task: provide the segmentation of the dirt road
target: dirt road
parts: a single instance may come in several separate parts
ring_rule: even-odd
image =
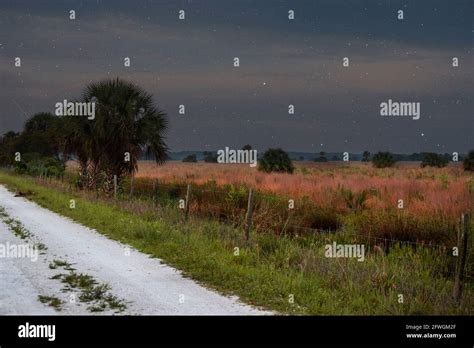
[[[0,245],[5,253],[8,245],[11,250],[23,244],[42,246],[36,261],[33,257],[7,257],[0,255],[0,314],[110,314],[114,313],[138,315],[251,315],[270,314],[239,302],[237,298],[229,298],[212,291],[181,275],[179,271],[162,263],[159,259],[153,258],[125,245],[107,238],[99,233],[43,208],[21,197],[16,197],[4,187],[0,185],[0,206],[4,209],[3,220],[0,224]],[[95,285],[89,288],[80,282],[92,278]],[[117,309],[116,303],[126,304],[121,311]],[[104,284],[108,284],[106,293],[99,287]],[[29,235],[24,239],[19,239],[21,233]],[[100,302],[95,300],[99,298],[107,300]],[[101,309],[99,303],[103,304]]]

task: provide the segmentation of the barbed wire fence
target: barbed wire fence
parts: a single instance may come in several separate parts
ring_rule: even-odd
[[[129,185],[120,187],[117,178],[113,179],[113,196],[110,201],[116,204],[121,201],[137,199],[139,200],[148,199],[153,208],[164,203],[164,201],[178,203],[177,207],[182,211],[182,224],[186,223],[192,213],[191,206],[196,205],[202,204],[202,194],[208,194],[212,200],[213,195],[230,201],[234,198],[229,190],[221,187],[203,188],[198,185],[178,183],[162,183],[157,180],[149,180],[148,185],[138,187],[132,180]],[[453,297],[458,304],[461,300],[465,281],[474,282],[474,276],[467,274],[469,249],[471,244],[470,227],[470,213],[464,213],[460,218],[457,233],[457,244],[450,246],[438,243],[413,241],[367,235],[362,237],[368,247],[380,245],[404,245],[416,248],[427,248],[452,254],[456,252],[455,270],[448,271],[448,276],[454,280]],[[266,194],[253,189],[240,186],[236,190],[238,199],[242,203],[242,195],[245,191],[246,201],[244,207],[239,208],[237,214],[230,216],[221,211],[217,213],[219,219],[228,222],[240,218],[238,225],[242,227],[244,240],[249,240],[253,230],[254,214],[259,201],[266,198]],[[74,185],[77,175],[67,172],[59,176],[49,175],[46,169],[39,172],[35,179],[39,184],[61,184],[61,189],[71,193],[77,191]],[[325,234],[330,235],[336,232],[341,232],[341,229],[332,229],[316,228],[292,224],[294,210],[289,210],[286,218],[283,223],[279,235],[285,234],[287,230],[300,231],[315,234]],[[160,202],[160,198],[165,200]]]
[[[372,236],[368,235],[363,237],[367,242],[367,246],[378,242],[384,244],[397,244],[441,250],[446,253],[449,249],[456,254],[457,260],[454,272],[449,272],[454,279],[453,296],[456,302],[459,302],[462,296],[463,284],[466,279],[474,279],[474,277],[466,274],[467,262],[467,257],[469,253],[469,249],[470,215],[467,213],[461,214],[459,227],[457,233],[457,245],[451,246],[430,242],[419,242]],[[152,180],[153,192],[157,194],[157,188],[169,189],[170,186],[175,188],[179,187],[179,191],[185,193],[182,199],[181,197],[184,217],[182,221],[187,222],[190,209],[193,199],[193,195],[205,193],[213,195],[224,195],[228,197],[230,193],[229,190],[215,187],[211,189],[199,187],[191,184],[163,184]],[[257,192],[251,188],[245,188],[247,195],[247,203],[244,215],[242,213],[242,224],[244,235],[244,239],[249,240],[252,229],[254,212],[256,207],[256,198],[265,198],[265,193]],[[281,235],[289,228],[296,230],[303,230],[307,232],[321,234],[331,234],[338,230],[329,229],[315,228],[290,224],[294,210],[290,210],[281,230]],[[130,187],[130,196],[133,196],[133,186]]]

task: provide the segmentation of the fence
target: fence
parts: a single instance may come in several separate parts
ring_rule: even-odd
[[[151,203],[155,206],[160,204],[160,197],[172,202],[178,201],[178,207],[182,212],[182,224],[188,221],[193,203],[199,203],[199,196],[206,193],[211,197],[223,196],[231,200],[236,200],[238,208],[234,217],[225,216],[225,220],[230,220],[237,217],[241,220],[238,225],[242,226],[243,239],[248,241],[253,231],[255,209],[258,202],[266,197],[265,193],[257,192],[252,189],[240,188],[234,192],[217,187],[208,188],[200,187],[195,187],[190,184],[165,184],[152,181],[148,187],[138,186],[136,181],[119,187],[117,177],[113,179],[113,198],[116,203],[127,198],[151,198]],[[410,245],[416,248],[434,248],[448,252],[456,250],[456,262],[454,272],[450,273],[454,280],[452,296],[458,304],[462,298],[463,286],[466,280],[472,281],[474,277],[466,273],[469,258],[470,232],[470,216],[466,213],[461,216],[457,237],[457,242],[456,246],[426,242],[412,241],[372,236],[368,235],[363,237],[368,245],[383,245],[389,247],[394,244]],[[280,233],[284,233],[289,230],[298,231],[315,234],[334,233],[335,229],[314,228],[306,226],[295,225],[291,223],[294,210],[290,210],[283,222]],[[76,177],[66,175],[55,179],[66,184],[68,190],[73,190],[72,183]],[[57,181],[46,173],[41,173],[36,179],[41,183]]]
[[[463,284],[465,279],[474,279],[473,277],[466,274],[466,270],[468,255],[469,240],[470,220],[470,215],[466,213],[461,215],[457,236],[457,245],[455,246],[457,254],[455,270],[453,275],[454,279],[453,297],[458,303],[462,296]],[[197,189],[193,189],[191,184],[182,185],[181,192],[186,187],[184,198],[182,198],[183,222],[188,220],[190,208],[193,198],[193,192],[206,192],[212,194],[229,195],[229,191],[216,188],[210,189],[201,188]],[[257,193],[251,188],[247,188],[246,208],[243,223],[244,240],[249,240],[251,231],[255,206],[255,197],[263,193]],[[374,244],[379,243],[391,245],[397,243],[411,245],[415,247],[435,248],[447,250],[449,246],[428,242],[419,242],[371,236],[365,236],[368,245],[371,240]],[[314,228],[289,224],[294,210],[290,210],[282,229],[283,234],[286,229],[301,230],[312,233],[331,233],[336,231],[329,229]],[[169,184],[160,184],[153,180],[153,187],[151,192],[156,192],[157,188],[161,187],[170,188]],[[117,201],[117,183],[115,178],[114,194]],[[130,186],[130,196],[133,196],[134,187],[132,182]]]

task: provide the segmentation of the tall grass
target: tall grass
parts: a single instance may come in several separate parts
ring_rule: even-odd
[[[132,245],[140,250],[160,258],[184,271],[189,276],[227,294],[237,294],[247,302],[284,313],[299,314],[367,314],[391,315],[434,314],[471,314],[474,307],[473,286],[472,280],[466,283],[464,295],[460,305],[455,304],[451,295],[453,283],[452,274],[452,262],[444,249],[394,244],[389,253],[381,252],[376,248],[369,250],[363,263],[352,259],[337,259],[324,257],[324,245],[336,241],[342,243],[353,243],[357,237],[352,231],[295,236],[266,233],[252,234],[249,241],[245,240],[241,229],[210,219],[198,219],[192,216],[186,225],[181,222],[179,210],[173,205],[156,206],[152,209],[150,203],[137,198],[116,205],[112,200],[98,199],[92,194],[67,190],[66,186],[59,183],[40,181],[25,177],[14,177],[0,173],[0,182],[17,191],[30,192],[29,198],[50,209],[98,230],[112,238]],[[76,209],[69,209],[69,200],[76,197]],[[404,303],[398,303],[399,293],[404,296]],[[293,296],[294,302],[288,301]]]
[[[450,245],[456,243],[458,221],[462,213],[471,212],[473,207],[472,175],[467,174],[457,167],[438,169],[403,166],[398,168],[378,169],[362,164],[344,166],[327,164],[298,166],[297,175],[261,173],[250,167],[202,163],[193,164],[171,163],[161,167],[155,167],[151,164],[141,162],[137,177],[134,181],[134,196],[173,204],[185,197],[186,183],[194,183],[191,207],[191,214],[226,221],[236,226],[242,224],[245,214],[248,186],[257,190],[256,207],[254,214],[254,227],[257,231],[278,234],[292,234],[313,233],[312,229],[334,230],[349,229],[364,238],[368,235],[382,238]],[[125,182],[122,188],[124,193],[130,192],[130,182]],[[288,203],[291,198],[296,204],[293,210],[288,209]],[[399,199],[403,200],[403,209],[399,209]]]

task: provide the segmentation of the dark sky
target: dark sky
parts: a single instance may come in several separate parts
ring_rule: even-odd
[[[156,104],[167,113],[170,121],[167,142],[172,151],[238,148],[248,143],[261,151],[271,147],[281,147],[289,151],[344,151],[353,152],[385,150],[407,153],[424,151],[445,152],[465,152],[474,147],[473,58],[473,26],[474,0],[382,1],[357,0],[347,1],[208,0],[168,1],[78,1],[0,0],[0,134],[10,130],[20,130],[27,116],[42,111],[54,112],[55,102],[79,97],[87,82],[118,76],[135,82],[154,95]],[[421,103],[421,119],[380,117],[380,103],[389,100]],[[186,104],[186,115],[178,115],[178,104]],[[180,8],[186,11],[186,21],[177,20]],[[131,57],[131,68],[123,67],[123,57]],[[350,57],[350,68],[342,67],[342,57]],[[288,104],[295,104],[295,115],[288,115]],[[22,58],[21,69],[14,66],[14,57]],[[295,10],[295,21],[288,20],[288,10]],[[452,57],[459,57],[459,68],[452,67]],[[397,20],[398,9],[404,10],[404,21]],[[241,66],[233,68],[233,57],[239,57]],[[69,20],[70,9],[76,10],[76,20]]]

